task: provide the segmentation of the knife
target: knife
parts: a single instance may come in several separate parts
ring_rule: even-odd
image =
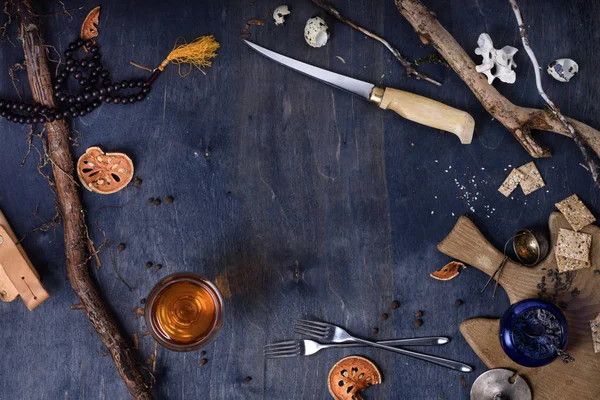
[[[244,40],[252,49],[269,58],[292,69],[326,83],[340,89],[345,90],[376,104],[383,110],[390,109],[405,118],[418,123],[452,133],[458,136],[462,144],[469,144],[472,140],[475,122],[471,115],[465,112],[428,98],[408,92],[390,88],[382,88],[369,83],[345,76],[307,64],[269,50],[249,41]]]

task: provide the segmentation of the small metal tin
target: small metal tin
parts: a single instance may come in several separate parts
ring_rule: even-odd
[[[547,256],[549,249],[548,239],[542,231],[535,229],[521,229],[515,235],[513,241],[513,249],[518,260],[525,266],[532,267],[538,264]]]

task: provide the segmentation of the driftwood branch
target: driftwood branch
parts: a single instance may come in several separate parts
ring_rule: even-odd
[[[551,156],[549,150],[538,144],[532,135],[532,130],[548,131],[571,137],[570,133],[561,121],[543,110],[517,106],[499,93],[493,86],[489,85],[484,75],[479,73],[475,69],[475,64],[465,51],[449,32],[440,24],[434,13],[429,10],[418,0],[395,0],[398,10],[408,21],[413,27],[418,35],[431,43],[466,84],[484,107],[491,115],[509,130],[531,156],[537,158]],[[574,119],[565,118],[581,136],[584,143],[592,149],[596,154],[600,155],[600,131]]]
[[[543,88],[541,78],[540,67],[534,52],[530,45],[525,24],[522,17],[522,14],[515,0],[509,0],[517,21],[518,26],[523,45],[532,63],[535,75],[537,89],[539,94],[548,105],[555,118],[558,118],[568,132],[579,148],[583,156],[589,167],[589,170],[596,185],[600,187],[598,172],[598,168],[583,140],[580,135],[562,114],[554,102],[548,97]]]
[[[323,0],[312,0],[314,4],[322,8],[337,19],[362,33],[367,36],[382,43],[393,55],[405,69],[407,75],[417,79],[421,79],[438,86],[441,86],[441,83],[420,72],[415,69],[413,64],[404,57],[398,49],[394,47],[387,41],[381,37],[373,33],[349,20],[340,14],[339,11],[327,2]]]
[[[52,165],[56,189],[64,223],[64,234],[67,270],[68,278],[87,316],[112,356],[118,371],[133,398],[142,400],[153,399],[150,389],[138,369],[131,349],[125,338],[119,331],[115,319],[108,312],[89,274],[87,263],[87,229],[77,183],[74,179],[74,166],[69,145],[69,130],[67,124],[63,119],[45,124],[48,140],[48,156]],[[55,108],[52,86],[47,60],[47,52],[42,39],[38,20],[29,0],[9,0],[20,22],[19,30],[24,52],[28,77],[34,99],[37,103],[48,107]]]

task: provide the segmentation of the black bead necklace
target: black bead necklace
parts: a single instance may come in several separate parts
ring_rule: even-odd
[[[91,112],[104,102],[108,104],[131,104],[144,100],[151,89],[151,85],[155,78],[154,73],[149,80],[126,80],[119,82],[112,82],[109,71],[105,70],[101,62],[101,53],[98,45],[90,40],[86,41],[79,39],[69,44],[65,53],[65,66],[57,76],[53,86],[55,99],[62,104],[56,109],[36,104],[8,100],[0,98],[0,116],[10,121],[21,124],[35,124],[54,121],[60,119],[72,117],[83,116]],[[83,89],[81,93],[71,94],[66,86],[71,75]],[[88,50],[88,54],[80,60],[74,58],[75,51],[84,47]],[[138,92],[124,95],[117,95],[120,90],[139,88]]]

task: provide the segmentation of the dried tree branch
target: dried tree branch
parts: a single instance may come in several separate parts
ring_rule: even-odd
[[[435,85],[441,86],[441,83],[417,71],[411,62],[402,55],[400,51],[392,46],[388,41],[347,19],[340,14],[338,10],[324,0],[312,0],[314,4],[322,8],[332,15],[337,19],[342,22],[359,31],[369,37],[380,42],[389,50],[405,69],[407,75],[418,79],[422,79]]]
[[[505,126],[521,144],[530,155],[537,158],[542,157],[548,157],[552,154],[536,142],[532,135],[532,130],[540,130],[553,132],[570,137],[570,133],[560,120],[542,110],[517,106],[500,94],[493,86],[489,85],[484,75],[475,71],[475,64],[450,33],[440,24],[435,15],[418,0],[395,0],[398,10],[408,21],[413,27],[418,35],[429,41],[445,59],[451,67],[467,85],[487,111],[497,120]],[[580,134],[583,140],[596,154],[600,155],[600,131],[574,119],[565,118]]]
[[[73,177],[74,168],[69,143],[69,131],[65,120],[58,120],[52,123],[45,123],[48,140],[48,156],[51,162],[59,201],[64,223],[64,234],[67,270],[68,278],[90,321],[113,358],[118,371],[133,398],[142,400],[153,399],[150,389],[138,369],[131,349],[125,338],[120,332],[113,316],[109,314],[90,276],[87,264],[86,242],[87,244],[85,217],[79,194],[78,187]],[[37,103],[55,109],[51,79],[48,66],[46,49],[43,43],[38,20],[29,0],[9,0],[20,21],[19,32],[23,45],[28,77],[34,99]]]
[[[540,95],[547,104],[555,117],[559,119],[579,148],[589,168],[591,174],[596,186],[600,187],[598,168],[583,140],[580,135],[566,119],[552,100],[548,97],[543,88],[541,78],[540,67],[534,52],[529,43],[529,40],[521,12],[515,0],[509,0],[515,15],[523,45],[532,63],[535,75],[537,89]]]

